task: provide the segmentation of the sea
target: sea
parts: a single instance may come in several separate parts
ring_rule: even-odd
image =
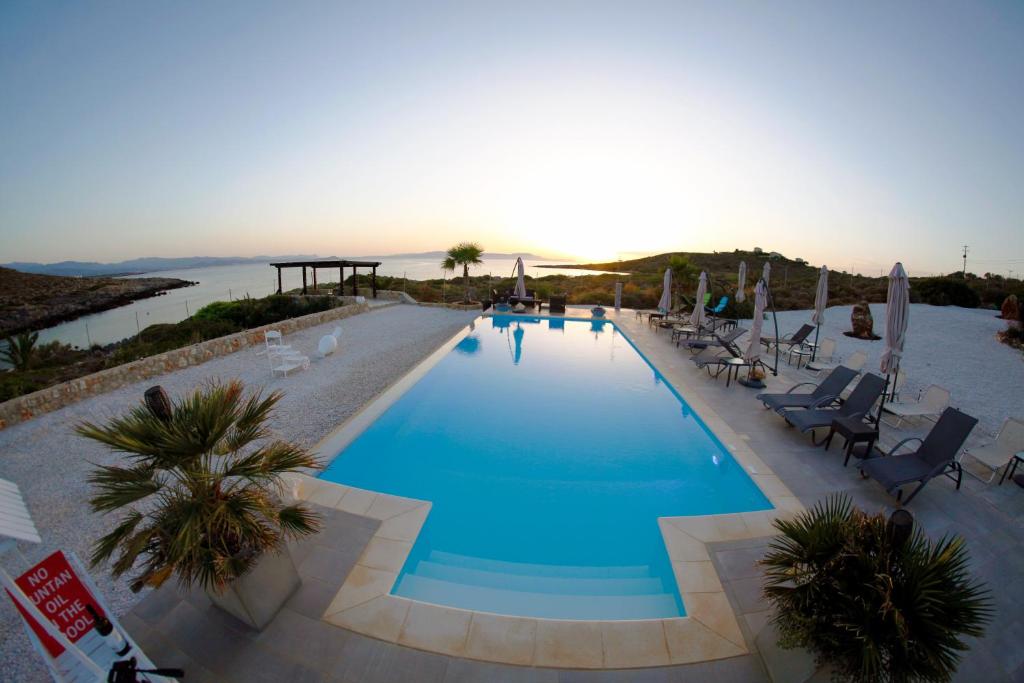
[[[165,277],[193,281],[196,285],[168,291],[160,296],[139,300],[122,307],[84,316],[40,331],[39,343],[57,341],[81,348],[88,348],[94,344],[104,345],[124,339],[153,324],[180,322],[210,302],[232,300],[248,296],[256,298],[275,293],[277,286],[277,271],[268,262],[149,272],[130,275],[124,277]],[[377,274],[416,280],[452,277],[441,270],[439,259],[373,257],[365,260],[378,260],[382,263]],[[473,276],[490,274],[496,277],[508,277],[514,273],[515,258],[485,258],[482,265],[470,268]],[[575,276],[593,274],[597,271],[537,267],[541,265],[567,262],[523,258],[527,275],[535,277],[558,274]],[[301,269],[283,269],[282,284],[285,291],[300,287],[302,283]],[[319,282],[335,282],[338,276],[335,269],[318,270]],[[350,276],[351,270],[347,269],[345,275]]]

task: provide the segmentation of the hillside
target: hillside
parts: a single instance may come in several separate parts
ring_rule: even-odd
[[[26,273],[0,267],[0,338],[23,331],[41,329],[87,314],[122,306],[138,299],[156,296],[167,290],[191,285],[188,281],[170,278],[142,278],[136,279],[67,277]]]

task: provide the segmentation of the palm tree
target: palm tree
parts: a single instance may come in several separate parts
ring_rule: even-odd
[[[669,257],[668,265],[672,272],[673,289],[678,300],[679,292],[683,291],[690,280],[692,280],[696,273],[696,269],[687,256],[680,254],[674,254]]]
[[[777,520],[775,526],[783,533],[771,543],[769,553],[761,562],[766,568],[765,594],[776,610],[775,620],[783,647],[806,647],[815,654],[819,663],[833,666],[834,680],[899,682],[951,680],[966,644],[963,636],[981,637],[992,613],[988,591],[970,578],[964,541],[958,537],[944,537],[933,543],[921,532],[880,515],[869,515],[852,506],[848,497],[836,495],[789,521]]]
[[[468,303],[470,299],[470,293],[469,266],[482,264],[483,247],[478,244],[470,242],[462,242],[449,249],[445,258],[442,262],[442,269],[454,272],[460,264],[463,268],[463,273],[465,289],[464,301]]]
[[[302,504],[286,505],[280,501],[281,475],[318,464],[310,452],[295,444],[270,439],[266,421],[283,394],[275,392],[264,398],[260,391],[244,396],[243,384],[237,380],[225,384],[213,383],[172,404],[158,401],[152,409],[142,405],[100,427],[87,421],[76,426],[77,433],[128,456],[124,466],[99,466],[89,479],[98,491],[91,501],[92,510],[104,514],[125,509],[126,515],[114,529],[96,542],[90,559],[93,567],[114,557],[112,572],[116,578],[139,566],[130,586],[136,592],[144,586],[158,587],[174,573],[183,587],[195,584],[218,591],[250,569],[263,553],[279,549],[286,539],[311,534],[319,529],[319,519]]]
[[[28,370],[33,361],[35,354],[35,345],[39,336],[38,332],[24,332],[15,336],[6,338],[5,347],[0,352],[0,357],[16,370]]]

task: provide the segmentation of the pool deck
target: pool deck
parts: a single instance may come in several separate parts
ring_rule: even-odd
[[[761,574],[756,564],[772,532],[769,516],[720,515],[707,518],[663,518],[660,522],[688,614],[682,619],[615,622],[573,622],[488,615],[412,601],[387,594],[428,512],[429,504],[308,479],[299,486],[301,496],[329,510],[325,532],[293,548],[305,585],[267,629],[258,635],[228,621],[200,595],[179,596],[172,587],[156,591],[123,618],[125,625],[160,665],[185,665],[191,679],[210,680],[439,681],[612,681],[767,680],[754,640],[770,616],[761,594]],[[756,391],[712,379],[688,360],[689,355],[626,310],[608,315],[682,395],[759,484],[781,514],[789,514],[834,492],[844,492],[865,510],[892,510],[896,504],[875,482],[861,480],[854,467],[844,468],[837,448],[827,454],[752,399]],[[997,610],[986,639],[973,642],[956,679],[983,675],[994,682],[1024,677],[1024,655],[1018,646],[1024,631],[1024,494],[1013,484],[987,486],[967,475],[959,492],[946,480],[934,480],[908,507],[930,537],[956,532],[966,537],[975,573],[993,587]],[[352,438],[411,381],[403,378],[385,393],[382,405],[371,404],[320,443],[325,454]],[[770,390],[782,390],[807,377],[784,364],[780,377],[768,377]],[[883,426],[883,444],[905,435]]]

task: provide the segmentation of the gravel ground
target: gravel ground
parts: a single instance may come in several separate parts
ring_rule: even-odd
[[[901,393],[904,400],[916,399],[919,391],[934,383],[950,390],[952,405],[978,418],[983,431],[994,434],[1008,416],[1024,417],[1024,353],[997,341],[996,333],[1006,328],[1006,322],[996,317],[996,311],[912,304],[906,342],[901,366],[907,373],[907,384]],[[867,341],[844,336],[843,332],[851,329],[850,320],[852,306],[828,307],[820,338],[830,337],[836,341],[838,359],[844,359],[857,350],[864,350],[869,357],[865,369],[877,373],[885,340]],[[809,323],[812,311],[788,311],[778,313],[780,335],[794,332],[804,323]],[[885,304],[871,304],[875,335],[884,336],[885,322]],[[765,321],[764,335],[774,335],[770,319]],[[749,328],[750,320],[740,323]]]
[[[310,447],[469,322],[476,313],[401,305],[373,311],[341,321],[343,329],[339,354],[323,359],[314,358],[318,340],[334,328],[334,322],[286,336],[285,342],[311,356],[310,370],[272,379],[266,358],[249,349],[86,400],[0,432],[0,477],[18,483],[44,541],[39,547],[20,543],[19,549],[29,563],[37,561],[57,548],[72,551],[86,561],[91,543],[114,526],[115,516],[100,517],[90,512],[87,503],[91,490],[85,480],[95,463],[113,463],[119,458],[73,434],[72,426],[83,419],[98,422],[122,413],[139,402],[146,387],[159,383],[174,397],[191,390],[207,380],[239,378],[249,385],[285,391],[271,425],[280,436]],[[6,598],[0,612],[0,675],[3,680],[50,680],[24,633],[12,605]],[[103,569],[92,573],[115,612],[122,615],[143,596],[129,592],[126,582],[114,582]],[[4,566],[13,575],[28,568],[12,553],[3,558]]]

